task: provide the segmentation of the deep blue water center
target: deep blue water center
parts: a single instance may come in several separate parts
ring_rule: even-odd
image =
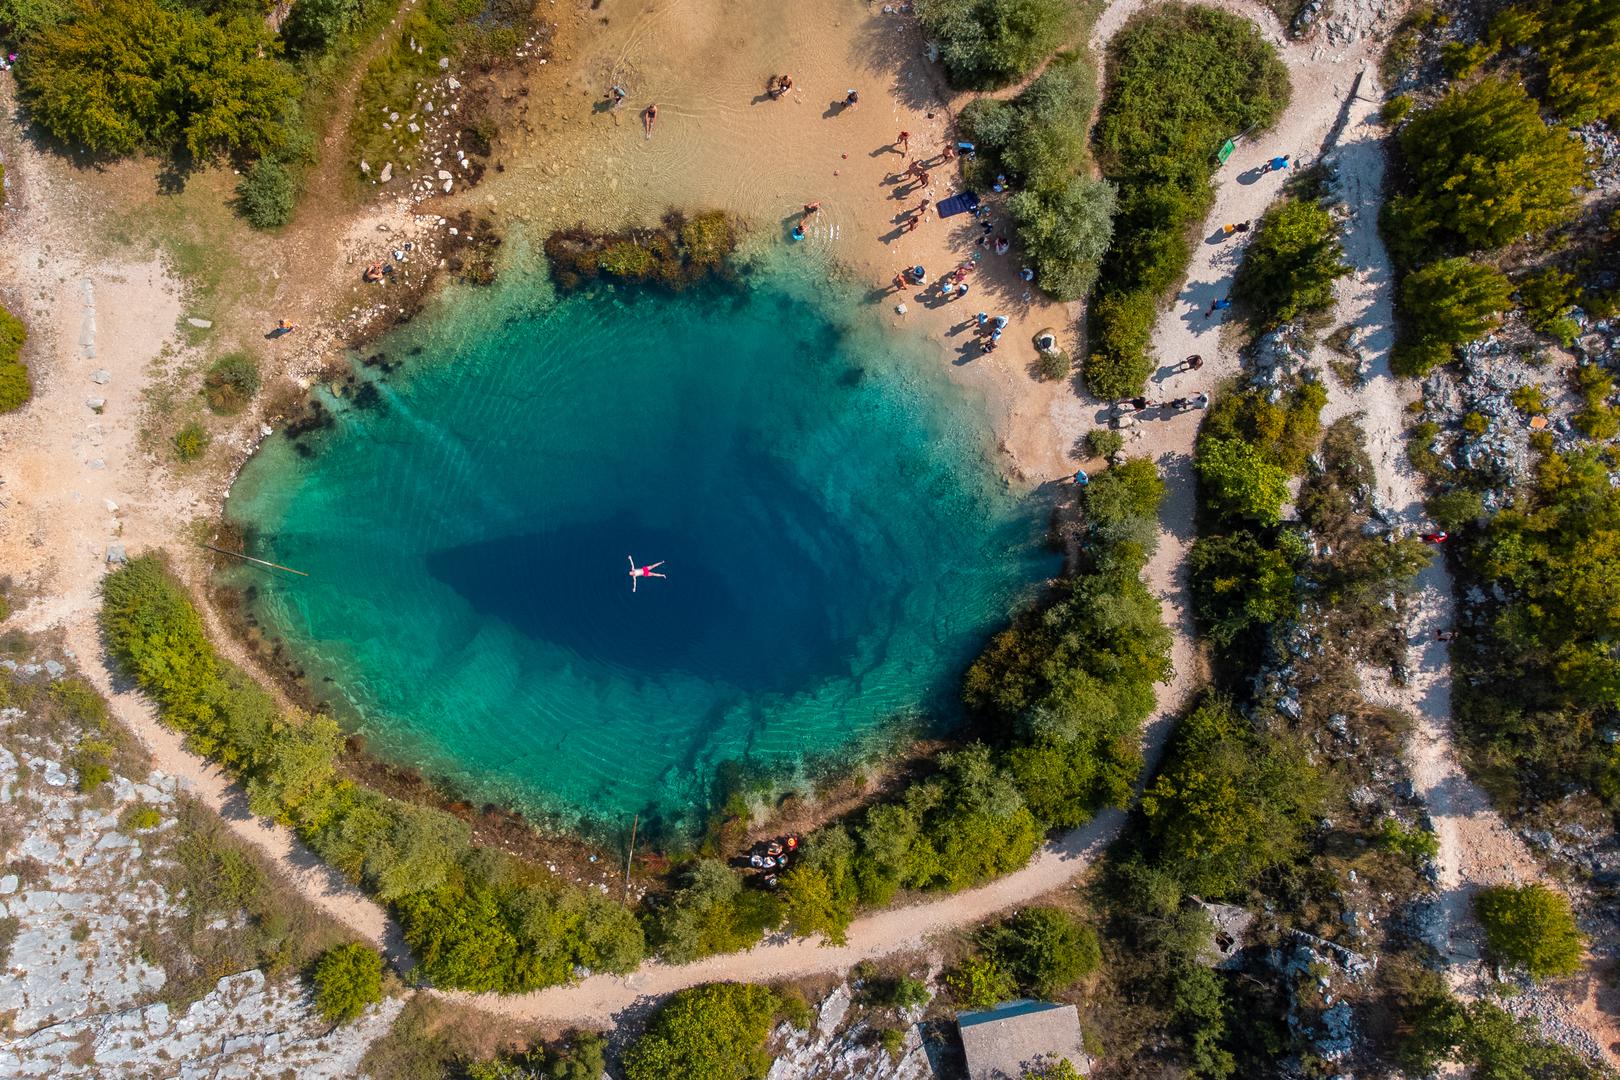
[[[935,349],[839,314],[858,305],[806,273],[763,270],[737,285],[703,287],[677,296],[597,290],[556,301],[518,280],[491,294],[460,296],[379,346],[391,356],[417,355],[365,395],[327,400],[337,420],[325,432],[270,439],[232,491],[231,515],[248,528],[252,553],[308,572],[309,578],[253,573],[256,612],[379,752],[446,778],[470,795],[586,824],[617,824],[637,812],[674,828],[697,821],[723,762],[791,773],[810,761],[839,761],[902,722],[951,723],[962,668],[1027,585],[1053,568],[1034,543],[1031,511],[1005,490],[987,458],[983,411],[943,376]],[[669,574],[631,587],[629,558]]]

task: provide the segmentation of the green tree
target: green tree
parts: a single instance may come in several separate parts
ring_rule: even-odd
[[[1032,907],[982,932],[979,939],[981,946],[1012,976],[1021,991],[1040,997],[1050,997],[1067,988],[1099,966],[1101,957],[1099,940],[1095,931],[1062,910],[1046,907]]]
[[[77,0],[72,18],[40,31],[29,48],[29,62],[17,68],[22,93],[34,121],[56,138],[99,154],[119,156],[147,150],[182,151],[195,160],[209,160],[222,153],[271,154],[287,143],[286,106],[300,94],[296,78],[276,58],[277,44],[261,20],[246,18],[223,20],[182,7],[166,7],[153,0]]]
[[[391,817],[385,842],[365,856],[365,872],[381,900],[392,901],[413,892],[434,889],[450,880],[470,843],[471,830],[465,823],[440,810],[396,802],[390,807]]]
[[[1283,532],[1275,543],[1265,543],[1253,533],[1244,531],[1228,535],[1203,536],[1196,539],[1189,557],[1195,612],[1205,632],[1217,646],[1229,646],[1247,631],[1268,628],[1285,619],[1297,605],[1296,577],[1305,559],[1304,546],[1295,533]]]
[[[764,930],[774,928],[780,919],[777,903],[767,895],[746,890],[739,875],[717,859],[700,859],[684,872],[682,884],[659,914],[656,922],[661,953],[671,962],[683,963],[717,953],[734,951],[753,945]],[[766,915],[762,918],[750,918],[757,913]]]
[[[1276,525],[1280,520],[1282,506],[1288,499],[1288,472],[1267,460],[1264,451],[1246,441],[1206,436],[1199,441],[1194,465],[1201,485],[1201,496],[1224,518],[1250,521],[1263,525]]]
[[[1189,891],[1208,896],[1234,895],[1263,871],[1294,858],[1301,850],[1303,835],[1325,797],[1324,783],[1292,735],[1258,733],[1223,699],[1205,699],[1181,722],[1164,765],[1140,803],[1152,838],[1165,864]]]
[[[968,1009],[988,1009],[1014,997],[1017,991],[1016,984],[1012,976],[993,955],[974,954],[967,957],[946,975],[946,984],[959,1006]]]
[[[1232,290],[1238,300],[1252,308],[1261,325],[1270,328],[1291,321],[1305,314],[1324,310],[1332,304],[1334,280],[1351,272],[1351,267],[1343,261],[1343,251],[1334,217],[1316,201],[1288,198],[1273,207],[1261,218],[1255,238],[1245,250]]]
[[[306,805],[319,800],[333,785],[336,775],[336,763],[344,735],[335,720],[325,715],[309,715],[297,710],[290,710],[273,721],[251,763],[252,774],[247,786],[249,808],[253,813],[289,824],[298,822]]]
[[[1508,279],[1493,267],[1459,257],[1438,260],[1408,274],[1400,290],[1401,339],[1392,358],[1395,368],[1402,374],[1421,375],[1451,358],[1456,347],[1482,336],[1498,323],[1500,314],[1509,307],[1512,287]]]
[[[1577,124],[1620,117],[1620,8],[1611,0],[1535,0],[1518,8],[1520,33],[1512,37],[1511,44],[1534,44],[1548,70],[1546,99],[1567,123]],[[1497,36],[1498,24],[1493,24],[1493,37]]]
[[[778,1008],[778,996],[768,987],[722,982],[681,990],[671,996],[653,1017],[646,1030],[624,1053],[623,1066],[627,1080],[675,1080],[679,1078],[710,1080],[763,1080],[772,1062],[766,1044],[773,1017]]]
[[[383,959],[376,950],[363,944],[351,943],[330,948],[317,959],[313,971],[316,1007],[325,1019],[333,1023],[346,1023],[359,1017],[366,1007],[381,1000]]]
[[[798,863],[781,878],[781,889],[787,924],[800,936],[823,934],[831,944],[843,944],[847,927],[853,916],[858,897],[855,869],[855,843],[847,832],[838,826],[819,830],[811,837]]]
[[[1025,75],[1061,45],[1073,23],[1072,9],[1060,0],[919,0],[915,10],[926,34],[937,44],[950,81],[954,86],[987,89],[1006,85]]]
[[[298,191],[293,176],[284,165],[270,158],[260,158],[244,175],[237,188],[236,210],[255,228],[265,230],[279,228],[291,221]]]
[[[1410,265],[1439,243],[1470,249],[1499,247],[1526,235],[1566,222],[1576,207],[1575,189],[1585,181],[1584,146],[1566,130],[1546,127],[1535,104],[1518,83],[1488,77],[1471,85],[1454,88],[1436,104],[1415,114],[1398,135],[1406,164],[1413,178],[1414,191],[1390,201],[1385,234],[1397,256]]]
[[[1493,953],[1510,964],[1522,968],[1534,979],[1573,974],[1580,969],[1584,941],[1575,923],[1568,897],[1544,885],[1535,883],[1521,886],[1498,886],[1482,890],[1475,896],[1474,907],[1486,933],[1487,944]]]
[[[1096,281],[1099,263],[1111,238],[1116,191],[1110,182],[1076,176],[1058,191],[1028,190],[1019,192],[1009,200],[1008,208],[1036,271],[1036,279],[1041,288],[1061,301],[1083,299]]]
[[[71,0],[0,0],[0,28],[10,40],[26,42],[43,30],[53,27],[67,19],[74,10]]]

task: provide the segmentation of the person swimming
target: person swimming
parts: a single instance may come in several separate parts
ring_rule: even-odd
[[[663,560],[644,567],[637,567],[632,556],[628,556],[630,567],[629,575],[632,579],[632,592],[637,591],[638,579],[645,578],[667,578],[665,574],[655,572],[658,567],[665,565]]]

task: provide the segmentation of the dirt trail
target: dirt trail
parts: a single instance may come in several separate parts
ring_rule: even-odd
[[[1427,807],[1440,846],[1437,859],[1442,925],[1434,940],[1447,960],[1449,981],[1463,992],[1477,995],[1487,990],[1488,972],[1481,962],[1481,932],[1471,906],[1475,892],[1490,885],[1548,880],[1543,867],[1462,768],[1452,726],[1450,654],[1435,632],[1451,628],[1454,618],[1453,583],[1445,561],[1437,556],[1421,571],[1409,613],[1410,678],[1405,686],[1395,686],[1387,671],[1367,669],[1361,673],[1367,699],[1397,709],[1416,720],[1405,753],[1415,791]],[[1429,527],[1423,504],[1423,480],[1406,457],[1403,435],[1407,405],[1418,397],[1418,385],[1396,379],[1389,364],[1393,340],[1393,269],[1378,228],[1386,161],[1378,115],[1382,95],[1376,86],[1377,70],[1369,66],[1349,107],[1344,132],[1326,157],[1337,171],[1337,192],[1352,211],[1344,231],[1347,258],[1356,271],[1338,285],[1332,326],[1355,326],[1357,347],[1368,360],[1364,379],[1351,391],[1332,384],[1323,423],[1358,414],[1375,471],[1378,502],[1401,528]],[[1620,1064],[1615,1051],[1620,1035],[1614,1017],[1596,1007],[1597,979],[1585,985],[1537,989],[1538,1014],[1556,1037],[1560,1027],[1585,1033],[1611,1064]],[[1323,345],[1312,359],[1323,369],[1332,355]]]

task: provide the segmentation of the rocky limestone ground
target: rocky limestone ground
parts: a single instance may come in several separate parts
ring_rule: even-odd
[[[185,832],[176,813],[183,795],[175,779],[153,770],[138,777],[115,774],[93,794],[81,794],[74,747],[30,711],[16,706],[0,709],[0,1026],[0,1075],[26,1077],[353,1077],[368,1045],[388,1030],[403,1003],[388,999],[351,1025],[334,1028],[315,1013],[308,989],[295,976],[269,981],[256,968],[225,975],[197,1000],[177,1007],[162,999],[170,976],[146,951],[149,935],[183,918],[182,903],[162,883]],[[44,687],[67,674],[64,664],[2,661],[0,676]]]
[[[839,985],[823,1000],[811,1029],[801,1032],[784,1023],[775,1034],[779,1051],[766,1080],[932,1080],[935,1075],[917,1023],[921,1008],[905,1016],[905,1041],[897,1057],[876,1042],[876,1032],[865,1018],[850,1018],[852,995],[848,985]]]

